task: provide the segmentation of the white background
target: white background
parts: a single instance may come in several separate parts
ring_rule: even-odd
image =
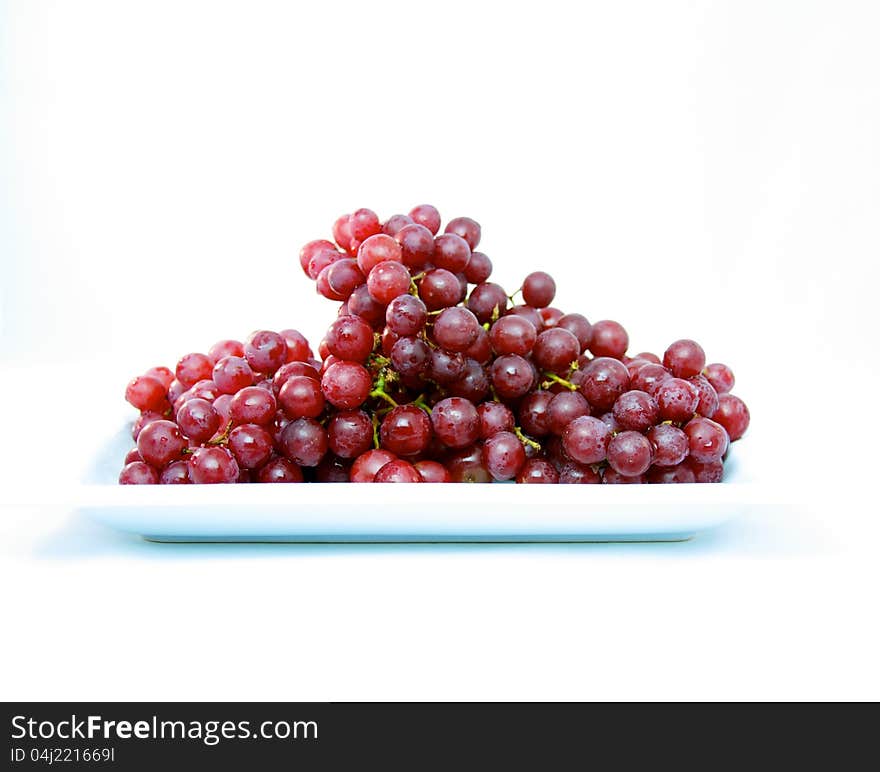
[[[0,554],[0,698],[9,699],[690,699],[878,698],[877,558],[877,300],[880,246],[880,14],[871,2],[390,3],[46,2],[0,2],[0,388],[2,392]],[[760,471],[759,507],[731,525],[684,545],[475,547],[156,546],[110,532],[71,516],[76,476],[95,446],[118,427],[126,379],[148,367],[258,328],[298,327],[317,343],[334,310],[301,274],[295,254],[306,240],[327,236],[335,216],[365,205],[385,216],[423,202],[479,219],[498,280],[512,290],[530,269],[551,269],[559,284],[556,306],[625,323],[635,352],[689,336],[734,369],[754,422],[739,451]]]

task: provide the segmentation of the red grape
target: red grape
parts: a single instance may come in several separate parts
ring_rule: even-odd
[[[423,481],[418,471],[412,464],[405,460],[397,459],[390,462],[381,467],[375,476],[374,482],[379,483],[420,483]]]
[[[227,484],[236,482],[239,476],[240,468],[228,449],[219,447],[203,447],[195,449],[189,460],[189,475],[192,482],[196,484]]]
[[[134,461],[125,465],[118,477],[118,484],[125,485],[159,484],[160,480],[159,475],[155,468],[142,461]]]
[[[427,228],[432,234],[436,234],[439,229],[441,221],[440,215],[437,209],[431,205],[424,204],[415,207],[409,212],[409,216],[417,223]]]
[[[528,275],[524,281],[522,290],[523,298],[526,304],[535,308],[544,308],[550,305],[555,297],[556,289],[556,285],[554,279],[548,274],[542,271],[537,271]]]
[[[741,438],[749,426],[750,420],[750,413],[744,402],[737,396],[728,393],[724,393],[719,396],[718,409],[713,417],[715,421],[723,426],[727,432],[731,441],[735,441]]]

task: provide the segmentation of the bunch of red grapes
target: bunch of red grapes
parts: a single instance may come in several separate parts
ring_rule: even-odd
[[[493,263],[478,249],[481,226],[469,217],[454,218],[440,234],[441,217],[434,206],[422,205],[382,222],[369,208],[336,219],[333,240],[314,240],[301,248],[300,265],[322,296],[342,304],[315,356],[306,339],[296,330],[254,332],[245,342],[221,340],[204,353],[187,353],[174,369],[155,367],[128,383],[125,398],[142,412],[132,429],[136,445],[128,454],[118,481],[122,484],[272,482],[400,482],[653,483],[721,482],[729,443],[742,437],[750,416],[743,401],[731,393],[735,376],[726,364],[707,364],[703,349],[693,340],[677,340],[659,357],[649,352],[628,356],[628,332],[616,321],[589,322],[585,316],[552,307],[556,289],[553,277],[541,271],[529,274],[513,297],[490,279]]]

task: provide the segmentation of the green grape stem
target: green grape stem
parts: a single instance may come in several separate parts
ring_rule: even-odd
[[[542,388],[547,389],[554,383],[559,384],[572,391],[577,391],[578,386],[569,381],[549,372],[545,372],[543,375],[548,379],[541,384]]]
[[[520,441],[524,444],[528,445],[534,449],[540,452],[541,448],[541,444],[523,434],[521,428],[515,425],[514,429],[514,433]]]

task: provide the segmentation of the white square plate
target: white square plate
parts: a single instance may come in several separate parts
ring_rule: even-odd
[[[79,490],[78,511],[112,527],[159,541],[423,542],[616,541],[678,541],[720,524],[747,509],[752,489],[735,458],[727,459],[724,483],[671,485],[514,485],[427,484],[423,485],[329,483],[309,484],[121,486],[116,482],[123,458],[132,445],[129,423],[101,447]]]

